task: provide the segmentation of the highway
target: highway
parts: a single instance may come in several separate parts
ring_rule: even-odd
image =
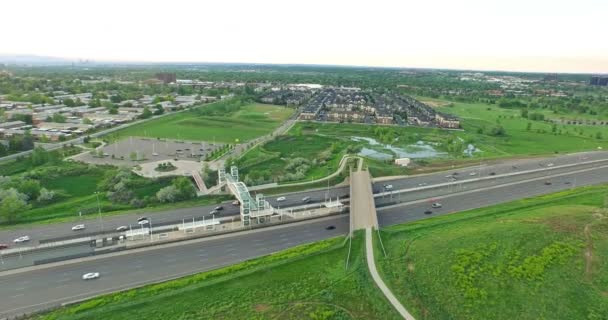
[[[20,227],[0,230],[0,243],[8,244],[14,247],[35,245],[40,241],[47,241],[69,237],[92,235],[101,231],[110,232],[121,226],[137,225],[137,219],[143,216],[149,217],[153,226],[173,224],[179,223],[184,220],[199,220],[211,218],[210,212],[218,205],[205,206],[135,214],[115,215],[103,217],[103,230],[99,219],[94,215],[88,215],[85,220],[60,223]],[[374,183],[373,188],[374,193],[385,191],[384,185],[391,184],[394,191],[413,188],[428,188],[434,185],[453,181],[445,177],[456,172],[456,182],[471,179],[488,178],[492,172],[496,175],[507,174],[542,168],[548,169],[562,165],[573,164],[598,160],[608,160],[608,152],[588,152],[584,153],[555,157],[521,160],[507,160],[499,164],[485,165],[425,175],[413,176],[390,181]],[[339,187],[326,190],[307,191],[267,197],[268,201],[276,208],[282,208],[301,205],[303,197],[311,197],[312,203],[321,202],[327,197],[344,199],[349,196],[349,187]],[[398,195],[399,200],[404,201],[419,199],[427,196],[432,192],[433,196],[439,196],[460,190],[486,187],[501,183],[519,180],[534,176],[546,175],[545,171],[539,173],[486,180],[478,183],[458,184],[416,192],[409,192],[405,195]],[[216,217],[222,217],[238,215],[238,207],[232,206],[230,202],[221,204],[224,208]],[[32,240],[28,243],[18,244],[13,243],[13,239],[26,235],[30,236]],[[71,230],[73,226],[80,223],[86,224],[86,230],[75,232]],[[396,195],[377,200],[377,204],[381,204],[394,201]],[[275,201],[279,196],[285,196],[286,200],[282,202]],[[572,168],[565,168],[560,170],[566,172]]]
[[[38,269],[0,273],[0,316],[12,316],[41,309],[62,303],[151,282],[160,281],[227,265],[294,246],[349,233],[349,216],[342,215],[322,219],[226,236],[220,239],[208,238],[185,243],[154,247],[124,255],[97,256],[86,262],[71,261],[66,264],[42,266]],[[517,181],[504,181],[476,189],[447,189],[450,193],[437,197],[434,190],[423,190],[416,192],[418,200],[399,199],[406,202],[398,206],[387,206],[378,208],[378,218],[380,226],[387,226],[504,202],[573,188],[575,179],[578,186],[604,183],[608,182],[608,167],[602,166],[593,168],[586,167],[571,169],[581,171],[573,173],[557,172],[553,176],[523,177]],[[94,271],[101,273],[101,279],[86,282],[81,279],[82,274]],[[442,209],[430,209],[430,198],[443,204]],[[376,201],[391,203],[396,200],[383,198]],[[330,225],[336,226],[335,230],[325,230]],[[428,175],[429,179],[437,179],[437,175]],[[432,214],[424,214],[428,210],[432,210]],[[549,179],[552,184],[546,184]]]

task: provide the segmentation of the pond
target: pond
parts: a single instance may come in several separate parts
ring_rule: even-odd
[[[381,160],[388,160],[392,159],[394,153],[399,158],[408,158],[412,159],[429,158],[434,158],[447,156],[447,153],[436,150],[432,144],[422,141],[403,147],[395,147],[391,145],[383,144],[372,138],[364,137],[356,137],[351,137],[352,141],[365,141],[371,147],[363,147],[359,154],[359,155]]]

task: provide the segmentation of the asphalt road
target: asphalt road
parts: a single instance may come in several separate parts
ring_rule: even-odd
[[[94,215],[89,215],[86,219],[79,222],[70,222],[42,225],[0,230],[0,243],[8,244],[14,247],[35,245],[40,241],[48,241],[78,235],[84,236],[102,231],[110,232],[121,226],[137,225],[137,218],[144,216],[149,217],[153,225],[160,225],[175,224],[184,220],[200,220],[211,217],[210,213],[216,205],[209,205],[200,207],[177,209],[166,211],[135,214],[118,215],[103,217],[103,230],[101,221]],[[482,164],[474,168],[461,169],[426,175],[415,176],[379,183],[374,183],[373,188],[374,193],[385,191],[384,185],[391,184],[394,192],[402,189],[430,187],[434,185],[451,181],[446,176],[457,172],[456,179],[461,182],[467,180],[488,177],[492,172],[496,175],[543,168],[550,168],[561,165],[608,159],[608,152],[589,152],[585,153],[538,159],[518,160],[508,160],[500,164],[486,165]],[[312,202],[322,202],[327,197],[337,197],[344,198],[349,196],[349,187],[340,187],[327,190],[306,191],[295,193],[285,194],[286,200],[282,202],[277,202],[278,195],[266,199],[275,207],[281,208],[302,205],[302,197],[311,197]],[[432,191],[435,197],[467,188],[487,187],[495,184],[524,179],[528,177],[548,174],[543,172],[541,173],[487,180],[480,183],[472,183],[452,186],[420,192],[411,192],[406,196],[398,195],[400,201],[412,200],[425,196]],[[238,214],[238,209],[228,202],[221,205],[225,208],[217,217],[223,217]],[[32,240],[28,243],[14,245],[13,240],[24,235],[30,236]],[[72,226],[80,223],[84,223],[87,229],[77,232],[71,231]],[[382,201],[393,202],[392,196]],[[568,168],[560,171],[572,170]]]
[[[262,230],[248,234],[238,234],[221,239],[207,239],[192,243],[168,247],[153,247],[148,250],[120,256],[101,256],[93,261],[72,263],[9,275],[0,276],[0,316],[12,316],[108,292],[212,269],[281,250],[295,245],[312,242],[349,233],[349,218],[344,215],[296,225],[287,225],[277,229]],[[575,179],[578,186],[608,182],[608,168],[587,168],[588,171],[547,178],[536,176],[534,181],[500,183],[475,190],[457,189],[436,199],[435,190],[421,190],[416,197],[420,199],[398,207],[386,207],[378,210],[378,219],[381,227],[474,208],[482,207],[517,199],[573,188]],[[93,281],[81,281],[82,274],[94,271],[101,273],[101,278]],[[430,209],[429,197],[443,203],[442,209]],[[296,203],[301,201],[300,195],[290,197]],[[325,230],[327,225],[335,225],[335,230]],[[550,185],[545,184],[548,178],[552,181]],[[433,214],[424,214],[429,208]],[[433,180],[438,175],[429,175]],[[322,194],[326,191],[314,191]]]

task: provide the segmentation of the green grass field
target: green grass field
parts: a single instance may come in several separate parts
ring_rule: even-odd
[[[200,141],[214,141],[226,143],[245,142],[271,132],[293,114],[293,109],[279,106],[260,104],[250,104],[244,106],[239,110],[230,114],[205,116],[199,114],[194,109],[166,116],[161,118],[148,121],[144,123],[132,126],[111,135],[112,139],[118,139],[130,136],[137,136],[159,138],[167,138]],[[208,104],[198,108],[209,108]]]
[[[176,319],[311,319],[315,320],[380,319],[398,319],[398,317],[376,287],[368,273],[364,262],[362,233],[353,240],[349,268],[345,268],[348,247],[340,237],[298,247],[228,267],[138,289],[99,297],[34,318],[59,320],[78,319],[127,319],[131,320]]]
[[[596,150],[599,146],[603,149],[608,148],[608,126],[589,126],[557,125],[554,133],[552,123],[540,121],[534,121],[522,118],[519,109],[504,109],[497,106],[480,103],[454,103],[452,107],[437,107],[441,111],[457,115],[462,119],[462,125],[467,134],[458,134],[465,139],[470,139],[486,153],[484,156],[491,156],[530,155],[560,153],[587,150]],[[486,133],[499,124],[506,129],[507,137],[493,137],[486,134],[477,134],[477,129],[482,128]],[[601,139],[595,138],[598,131],[602,135]],[[528,131],[528,123],[531,123],[531,127]],[[530,114],[538,111],[530,110]]]
[[[426,220],[388,228],[382,231],[383,242],[388,252],[388,259],[378,255],[380,269],[387,284],[417,319],[605,319],[608,315],[608,232],[607,186],[584,188]]]

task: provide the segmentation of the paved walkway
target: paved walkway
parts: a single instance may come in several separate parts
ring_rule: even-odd
[[[378,227],[378,223],[373,193],[372,189],[371,178],[368,171],[360,170],[359,171],[351,172],[350,185],[350,192],[351,206],[350,210],[351,216],[351,233],[356,230],[369,228],[370,227]]]
[[[405,308],[393,294],[383,281],[378,272],[376,268],[373,249],[372,234],[372,228],[368,227],[366,230],[366,256],[368,267],[374,281],[378,287],[386,297],[393,306],[405,320],[416,320]]]

